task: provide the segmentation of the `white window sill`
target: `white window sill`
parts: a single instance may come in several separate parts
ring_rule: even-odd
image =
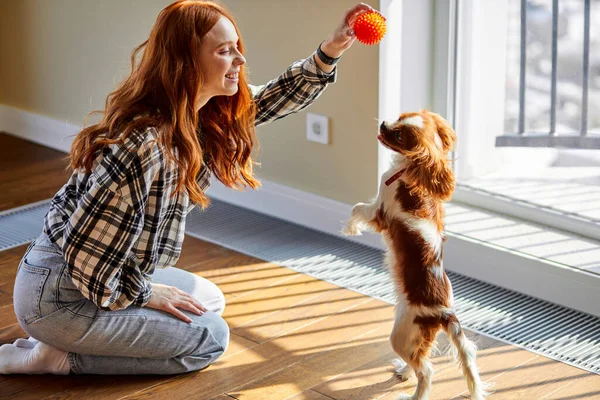
[[[600,315],[600,242],[562,231],[499,214],[482,210],[456,202],[452,202],[447,205],[446,227],[448,238],[444,251],[444,261],[446,269],[477,279],[509,289],[598,316]]]

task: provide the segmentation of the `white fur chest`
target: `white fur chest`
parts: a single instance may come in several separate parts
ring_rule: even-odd
[[[419,218],[403,209],[402,204],[397,197],[399,185],[404,184],[403,178],[399,177],[387,185],[386,182],[406,166],[406,161],[402,156],[397,156],[388,170],[382,176],[378,198],[379,206],[383,208],[386,218],[390,218],[402,221],[408,225],[409,229],[419,232],[421,236],[432,248],[437,255],[441,252],[443,239],[442,233],[438,231],[438,227],[435,222],[424,218]]]
[[[388,218],[394,218],[404,220],[411,217],[402,208],[401,204],[396,198],[399,186],[399,185],[404,183],[402,176],[395,179],[390,183],[389,180],[406,167],[406,158],[396,154],[389,169],[382,174],[378,198],[377,198],[379,206],[383,206],[385,213]]]

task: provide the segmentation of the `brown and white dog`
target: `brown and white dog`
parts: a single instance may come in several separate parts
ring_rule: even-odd
[[[424,110],[420,112],[405,113],[394,123],[382,122],[378,138],[383,145],[394,152],[393,161],[389,170],[383,174],[377,198],[369,204],[359,203],[353,207],[351,216],[342,233],[346,235],[359,235],[363,229],[381,233],[388,247],[386,262],[393,276],[398,299],[394,327],[390,337],[392,348],[405,361],[395,360],[397,374],[405,381],[416,373],[418,384],[412,399],[427,399],[430,391],[433,371],[429,356],[437,334],[443,328],[456,350],[457,360],[464,375],[473,400],[483,399],[487,395],[475,364],[476,346],[466,338],[453,308],[453,297],[451,284],[444,270],[442,260],[442,250],[444,239],[444,217],[443,202],[450,199],[454,191],[455,181],[448,155],[456,141],[455,133],[448,123],[437,114]]]

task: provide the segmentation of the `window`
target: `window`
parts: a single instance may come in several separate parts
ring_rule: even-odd
[[[459,18],[457,74],[457,130],[460,142],[456,160],[460,199],[480,205],[491,197],[505,204],[498,205],[502,212],[519,211],[518,216],[600,240],[600,41],[594,31],[600,24],[600,0],[506,0],[490,2],[461,1],[459,7]]]
[[[445,116],[455,127],[458,137],[458,146],[454,155],[454,165],[458,183],[453,200],[446,209],[447,240],[444,251],[445,266],[452,271],[596,315],[600,315],[600,228],[592,213],[600,207],[582,202],[600,202],[600,196],[595,196],[593,181],[600,173],[600,163],[593,165],[599,151],[557,147],[504,146],[498,138],[520,133],[509,126],[519,119],[520,45],[520,0],[427,0],[419,1],[381,0],[380,7],[387,19],[389,31],[380,47],[380,120],[396,119],[399,112],[427,107]],[[569,48],[565,21],[578,17],[569,30],[582,25],[584,0],[560,0],[556,66],[556,136],[563,134],[564,116],[559,110],[573,111],[573,105],[563,105],[564,72],[559,52]],[[548,89],[539,104],[526,86],[524,106],[545,109],[546,116],[537,117],[529,107],[524,114],[527,128],[539,119],[549,121],[552,68],[548,69],[548,62],[538,60]],[[590,36],[588,134],[595,133],[592,114],[597,114],[592,100],[598,93],[591,81],[597,80],[593,55],[598,45],[593,40],[598,1],[590,1]],[[524,6],[540,8],[550,12],[550,41],[552,37],[552,0],[537,2],[530,0]],[[380,148],[379,173],[389,167],[389,154]],[[531,47],[540,54],[553,54],[539,50],[536,37],[530,35]],[[529,77],[536,69],[527,68],[525,84],[532,85],[535,79]],[[550,134],[539,127],[523,134]],[[556,162],[559,156],[561,161],[578,160],[568,167]],[[539,18],[539,12],[528,12],[526,18]],[[568,1],[580,3],[575,5],[560,5]],[[535,63],[536,58],[531,54],[528,63]],[[581,84],[576,95],[583,98]],[[577,189],[567,186],[575,184],[585,186]],[[544,196],[549,194],[550,203],[544,203]],[[547,230],[548,225],[556,227],[558,231]],[[574,61],[572,54],[566,61]],[[587,196],[581,203],[582,193]]]

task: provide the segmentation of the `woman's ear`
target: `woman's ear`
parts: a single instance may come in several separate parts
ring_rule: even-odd
[[[430,112],[428,112],[434,121],[436,126],[437,132],[442,142],[444,152],[448,152],[453,150],[455,144],[457,139],[455,132],[447,121],[438,114]]]

